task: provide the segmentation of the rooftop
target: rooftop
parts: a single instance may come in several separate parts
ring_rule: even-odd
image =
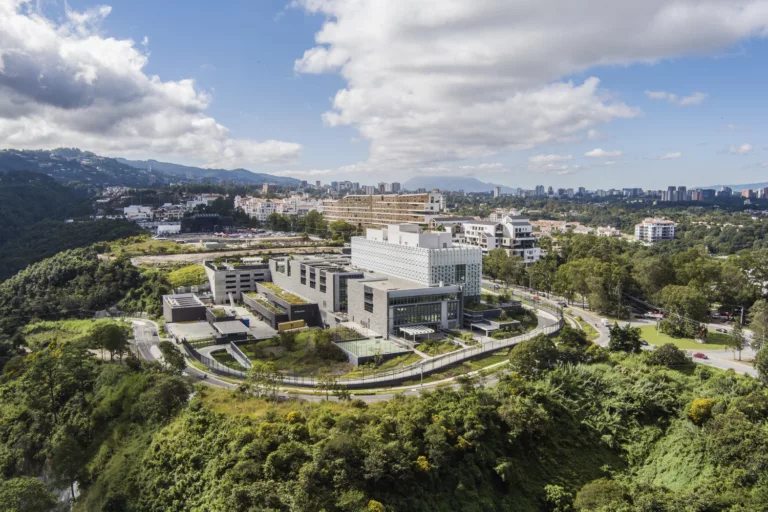
[[[172,308],[176,308],[199,307],[204,305],[195,294],[189,293],[182,294],[164,295],[163,298]]]
[[[213,323],[213,327],[222,335],[231,334],[245,334],[249,332],[249,328],[240,321],[233,320],[231,321],[227,321],[217,322]]]

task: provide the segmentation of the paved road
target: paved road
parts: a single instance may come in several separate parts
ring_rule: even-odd
[[[154,361],[158,360],[159,350],[157,347],[161,341],[158,335],[158,326],[154,321],[142,319],[131,319],[134,333],[134,343],[141,358],[150,361]]]

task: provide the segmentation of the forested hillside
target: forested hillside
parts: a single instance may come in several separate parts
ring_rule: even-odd
[[[138,234],[143,232],[136,224],[120,220],[110,220],[90,221],[87,217],[92,211],[90,197],[86,189],[61,185],[48,176],[26,172],[11,172],[0,174],[0,215],[3,220],[0,231],[0,283],[28,265],[65,250],[88,246],[96,242],[114,240]],[[66,223],[64,219],[82,217],[87,219],[83,222]]]
[[[272,403],[250,396],[247,385],[237,392],[200,386],[186,406],[188,387],[174,375],[179,369],[134,361],[99,362],[85,349],[99,338],[77,330],[69,340],[55,324],[47,323],[23,331],[34,342],[32,354],[19,353],[5,368],[0,386],[0,495],[6,503],[35,502],[39,511],[53,510],[52,495],[35,477],[45,474],[60,490],[76,479],[80,488],[75,510],[152,511],[218,510],[235,511],[557,511],[580,510],[623,511],[749,511],[768,508],[768,439],[768,391],[757,379],[680,362],[673,346],[659,353],[609,354],[584,342],[583,336],[570,330],[553,342],[542,336],[512,351],[512,363],[495,386],[482,387],[478,381],[464,380],[459,390],[446,389],[369,405],[359,400],[313,404],[300,401]],[[54,341],[49,345],[40,343],[48,332]]]

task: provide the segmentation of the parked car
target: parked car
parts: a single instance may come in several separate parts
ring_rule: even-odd
[[[708,357],[706,354],[699,352],[697,352],[693,354],[693,356],[694,358],[705,359],[705,360],[709,358]]]
[[[561,301],[557,303],[560,307],[567,307],[567,303],[565,301]]]
[[[642,339],[640,340],[640,344],[644,346],[648,346],[649,344],[646,340]]]
[[[724,328],[716,328],[715,331],[721,333],[727,333],[727,330]]]

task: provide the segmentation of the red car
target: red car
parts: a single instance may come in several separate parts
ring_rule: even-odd
[[[697,352],[693,354],[693,356],[694,358],[705,359],[705,360],[709,358],[708,357],[706,354],[699,352]]]

